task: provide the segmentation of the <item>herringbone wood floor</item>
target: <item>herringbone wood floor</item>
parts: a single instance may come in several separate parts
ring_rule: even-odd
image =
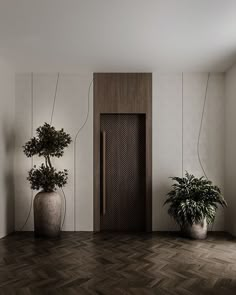
[[[225,234],[214,234],[204,241],[193,241],[182,238],[175,234],[163,234],[159,233],[147,234],[97,234],[81,232],[63,233],[60,239],[54,240],[47,240],[35,239],[32,233],[17,233],[0,240],[0,294],[34,295],[43,294],[74,294],[161,294],[181,294],[185,295],[218,294],[231,295],[236,294],[236,245],[235,240]]]

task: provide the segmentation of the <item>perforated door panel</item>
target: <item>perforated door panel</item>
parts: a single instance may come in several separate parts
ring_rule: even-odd
[[[101,201],[101,230],[124,231],[141,231],[145,230],[145,165],[145,115],[139,114],[103,114],[101,117],[101,157]],[[103,147],[103,137],[105,132],[105,144]],[[105,187],[105,194],[103,194],[103,187]],[[105,161],[103,163],[103,157],[105,157]]]

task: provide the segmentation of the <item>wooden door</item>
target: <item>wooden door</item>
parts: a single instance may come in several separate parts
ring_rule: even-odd
[[[101,136],[101,158],[100,173],[101,177],[100,186],[101,208],[100,230],[125,231],[145,231],[145,214],[146,174],[145,129],[145,115],[141,114],[102,114],[100,122]]]
[[[145,181],[145,193],[140,195],[145,196],[145,203],[142,210],[145,210],[145,214],[136,214],[140,217],[145,215],[145,231],[152,231],[152,73],[94,73],[93,93],[94,93],[93,101],[94,131],[94,231],[99,231],[103,229],[107,223],[106,217],[101,214],[102,206],[103,208],[101,190],[103,185],[101,161],[101,129],[102,125],[101,120],[106,113],[109,116],[120,116],[120,125],[121,123],[121,117],[136,120],[137,132],[145,135],[141,137],[143,142],[139,141],[138,146],[142,146],[145,141],[145,147],[140,151],[135,151],[139,155],[139,163],[143,163],[143,167],[147,168],[144,172],[139,166],[138,175],[145,175],[141,180],[141,188]],[[130,228],[143,227],[138,224],[143,222],[140,218],[134,222],[137,226],[130,226]],[[132,202],[139,208],[134,208],[135,212],[141,211],[139,204],[140,200]],[[129,121],[125,126],[131,126]],[[132,149],[127,147],[127,153]],[[131,177],[127,176],[127,181]],[[132,142],[127,145],[134,144]],[[103,228],[100,227],[104,223]],[[131,117],[132,114],[136,117]],[[129,132],[126,129],[125,133]],[[130,137],[128,136],[128,143]],[[110,139],[108,136],[108,143]],[[122,169],[118,167],[117,170]],[[132,211],[128,211],[132,214]],[[128,226],[126,221],[126,226]]]

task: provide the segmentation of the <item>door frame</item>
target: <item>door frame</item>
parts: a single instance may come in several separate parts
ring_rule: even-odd
[[[99,233],[100,229],[100,165],[100,118],[101,114],[145,114],[146,148],[146,193],[145,198],[146,210],[146,225],[145,223],[146,232],[152,232],[152,73],[94,73],[93,82],[94,80],[93,96],[94,131],[93,129],[94,137],[93,145],[94,151],[94,231]]]

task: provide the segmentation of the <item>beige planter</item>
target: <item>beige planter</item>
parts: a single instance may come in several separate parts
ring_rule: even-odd
[[[62,202],[61,198],[59,194],[55,192],[40,192],[35,196],[34,203],[34,228],[36,236],[49,237],[51,238],[60,236],[61,220],[61,210]]]
[[[184,235],[193,239],[206,239],[207,235],[207,223],[205,218],[201,223],[190,225],[188,224],[181,228],[181,230]]]

